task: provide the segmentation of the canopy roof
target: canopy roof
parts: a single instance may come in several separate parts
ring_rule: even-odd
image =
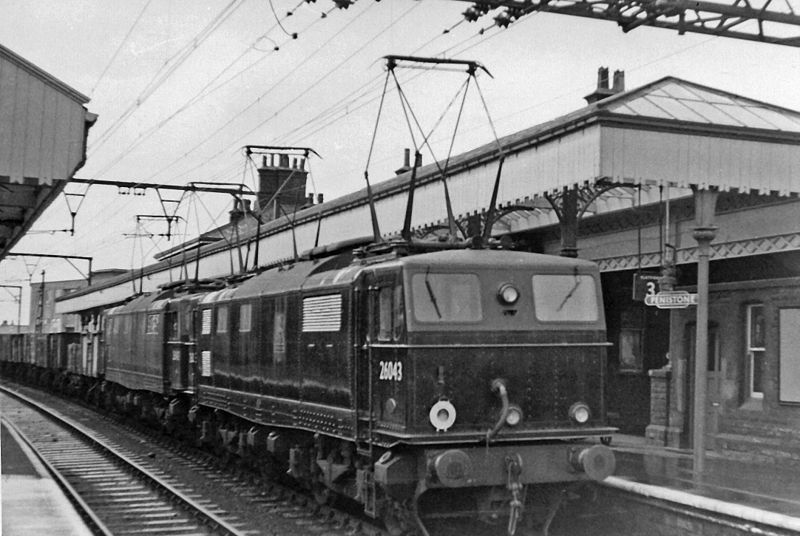
[[[88,112],[83,105],[88,102],[88,98],[6,48],[0,45],[0,261],[6,255],[63,189],[65,184],[84,163],[88,129],[96,119],[96,115]]]
[[[800,132],[800,113],[709,88],[704,87],[674,78],[665,78],[644,92],[638,92],[606,107],[609,112],[628,115],[699,123],[735,126],[756,129],[766,129],[791,132]]]

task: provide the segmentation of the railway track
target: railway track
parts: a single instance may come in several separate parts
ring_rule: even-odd
[[[331,506],[321,506],[303,492],[277,482],[267,481],[247,471],[241,470],[210,454],[186,445],[138,423],[122,420],[118,416],[99,413],[95,410],[38,390],[13,384],[0,385],[0,404],[4,409],[4,417],[13,415],[16,410],[31,412],[33,407],[71,425],[78,421],[86,426],[78,426],[80,435],[87,435],[105,444],[109,449],[123,452],[123,458],[138,466],[193,503],[216,517],[191,534],[239,534],[273,536],[303,536],[310,534],[325,536],[386,536],[386,532],[361,517]],[[159,534],[183,534],[187,532],[166,530],[167,525],[158,523],[154,517],[141,523],[132,518],[123,524],[123,531],[110,530],[112,534],[144,533]],[[32,442],[35,449],[39,443],[57,452],[71,448],[68,443],[52,433],[37,431],[40,425],[34,423],[21,429],[34,428],[30,436],[40,438]],[[77,474],[102,474],[91,461],[82,467],[75,464],[70,467]],[[57,399],[58,413],[47,409]],[[119,508],[111,511],[115,520],[121,515]],[[128,527],[140,527],[128,532]],[[147,511],[156,512],[151,505]],[[50,417],[39,417],[47,422]],[[61,413],[68,417],[62,420]],[[141,529],[150,526],[152,530]]]
[[[216,512],[213,505],[202,504],[160,476],[146,469],[98,438],[78,424],[55,413],[32,399],[4,390],[0,396],[4,421],[33,450],[59,483],[88,524],[97,534],[110,535],[141,534],[214,534],[243,536],[247,533],[238,529]]]

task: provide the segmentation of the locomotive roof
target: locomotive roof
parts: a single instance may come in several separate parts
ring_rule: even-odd
[[[541,269],[545,271],[560,271],[571,270],[575,267],[584,270],[593,270],[597,266],[591,261],[548,255],[506,250],[451,249],[447,250],[392,258],[379,263],[351,263],[352,257],[349,253],[334,256],[320,260],[302,261],[286,266],[269,270],[245,281],[237,287],[210,293],[203,298],[202,303],[211,303],[236,299],[243,299],[284,292],[317,288],[345,285],[352,282],[365,267],[375,268],[392,266],[452,268],[456,266],[461,267],[492,269],[523,267]]]
[[[585,269],[590,269],[596,266],[593,262],[586,260],[550,255],[508,250],[484,250],[460,249],[458,250],[447,250],[405,257],[398,259],[403,265],[411,267],[451,267],[455,264],[462,266],[469,266],[479,268],[494,268],[534,267],[548,270],[560,270],[571,269],[576,266]]]
[[[267,294],[273,294],[317,286],[336,284],[346,284],[354,279],[361,267],[351,266],[352,252],[347,252],[322,259],[304,260],[291,264],[268,270],[243,282],[237,287],[209,294],[203,299],[203,303],[207,303],[255,297]]]
[[[157,311],[162,309],[167,305],[167,300],[159,299],[159,293],[147,293],[136,297],[124,304],[113,308],[107,311],[107,314],[118,314],[129,313],[139,311],[149,311],[147,310]]]

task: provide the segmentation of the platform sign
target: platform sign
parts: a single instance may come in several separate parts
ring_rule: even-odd
[[[653,295],[659,292],[659,280],[662,276],[657,273],[635,273],[633,279],[633,294],[632,299],[635,301],[644,301],[646,296]]]
[[[654,306],[660,309],[670,309],[685,308],[691,305],[698,305],[697,293],[690,293],[686,291],[662,291],[657,293],[645,296],[645,305]]]

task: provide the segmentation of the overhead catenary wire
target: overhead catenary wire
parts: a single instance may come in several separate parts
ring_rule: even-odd
[[[152,0],[147,0],[147,1],[138,14],[120,43],[96,81],[89,93],[90,97],[91,97],[115,61],[130,37],[146,11],[152,2]]]
[[[373,5],[369,5],[368,7],[327,40],[318,48],[288,72],[280,79],[271,85],[266,91],[210,134],[179,157],[166,166],[165,170],[171,167],[206,143],[228,126],[255,106],[313,58],[329,43],[341,35],[344,30],[367,12]],[[212,160],[231,148],[232,145],[237,147],[241,145],[242,140],[247,138],[253,132],[277,116],[281,112],[276,112],[244,135],[239,137],[236,141],[208,157],[184,173],[188,173],[203,167],[208,161]],[[325,75],[296,97],[289,103],[283,106],[280,110],[284,110],[322,81],[328,75]],[[393,21],[390,26],[394,25],[398,21]]]
[[[88,152],[89,156],[102,147],[136,110],[154,94],[201,45],[242,5],[243,0],[231,0],[199,33],[174,55],[163,64],[141,91],[137,97],[123,112],[119,117],[115,120],[91,142]]]
[[[259,58],[222,81],[214,85],[218,81],[244,57],[253,50],[259,50],[256,45],[262,40],[266,39],[273,41],[267,36],[278,24],[276,23],[248,46],[235,58],[231,61],[198,91],[169,115],[149,128],[139,133],[133,141],[118,153],[116,157],[95,173],[96,178],[111,169],[126,157],[130,156],[132,150],[149,140],[150,136],[165,126],[173,120],[205,99],[256,67],[266,60],[281,47],[277,45]],[[303,32],[307,31],[320,21],[315,20],[304,28]]]
[[[220,152],[210,157],[212,158],[205,159],[207,160],[201,162],[198,166],[196,166],[190,170],[188,171],[190,172],[202,167],[205,167],[208,161],[212,160],[215,157],[222,153]],[[388,30],[388,28],[399,22],[399,19],[396,19],[393,23],[389,25],[380,32],[374,37],[370,41],[374,40],[375,39],[387,30]],[[407,10],[400,18],[401,18],[406,15],[416,6],[413,6]],[[343,28],[335,35],[338,35],[342,30],[346,29],[349,24]],[[299,99],[300,96],[299,96],[293,100],[291,104]],[[422,46],[424,46],[428,44],[434,40],[432,39]],[[347,58],[342,64],[348,60],[351,58]],[[325,43],[330,42],[330,38],[329,40]],[[349,57],[351,57],[355,55],[355,52],[354,54]],[[333,71],[329,71],[328,75],[329,74]],[[440,36],[436,36],[437,38]],[[363,48],[363,47],[364,46],[360,47]],[[211,137],[207,138],[210,139],[210,138]],[[362,14],[364,13],[363,11]],[[422,74],[424,73],[419,73]]]
[[[207,159],[206,161],[201,163],[201,166],[197,166],[188,171],[189,172],[193,171],[198,168],[202,166],[205,166],[205,163],[212,159]],[[181,160],[187,155],[185,154],[178,159],[174,162],[176,163]],[[349,23],[348,25],[338,32],[337,31],[337,36],[343,30],[349,26]],[[178,178],[177,176],[168,180],[168,182],[172,180],[174,180],[174,178]],[[221,86],[217,86],[217,87],[212,89],[211,91],[213,91],[219,87]],[[220,152],[213,156],[219,156]],[[148,178],[150,179],[156,176],[154,175],[150,177]],[[367,9],[369,9],[371,6],[372,5],[368,5]],[[409,9],[410,12],[410,9],[414,9],[412,8],[417,6],[411,6],[413,7]],[[360,14],[362,14],[367,11],[365,10]],[[162,172],[164,169],[165,168],[162,168]],[[227,82],[228,81],[224,82],[223,83],[223,84]],[[197,94],[200,95],[200,92]],[[209,138],[206,139],[210,139],[210,136]],[[328,43],[330,41],[329,39]],[[313,22],[312,25],[314,24]],[[242,72],[241,70],[240,73]],[[357,16],[356,18],[358,18]],[[396,20],[395,22],[397,22]],[[310,24],[309,26],[311,26]],[[175,115],[174,113],[173,115]],[[220,130],[219,128],[218,130]],[[238,73],[237,74],[238,76]],[[202,90],[201,91],[202,93]],[[224,126],[223,127],[224,129]],[[191,150],[190,151],[191,153]]]
[[[474,43],[470,46],[463,49],[464,50],[468,50],[477,46],[481,45],[493,37],[504,32],[499,30],[495,33],[490,35],[488,33],[484,35],[480,36],[481,38],[479,42]],[[456,53],[463,52],[456,49],[461,47],[454,46],[446,50],[452,50]],[[695,48],[703,44],[704,43],[695,44],[690,47],[686,47],[690,49]],[[674,52],[665,57],[667,57],[676,55],[680,53],[680,51]],[[656,62],[659,60],[654,60],[645,65],[648,65]],[[469,39],[475,39],[476,36],[473,36]],[[335,120],[331,125],[336,123]],[[495,132],[495,138],[497,135]],[[419,74],[424,74],[423,72]],[[573,91],[569,93],[574,93]],[[343,107],[339,109],[344,109]]]

